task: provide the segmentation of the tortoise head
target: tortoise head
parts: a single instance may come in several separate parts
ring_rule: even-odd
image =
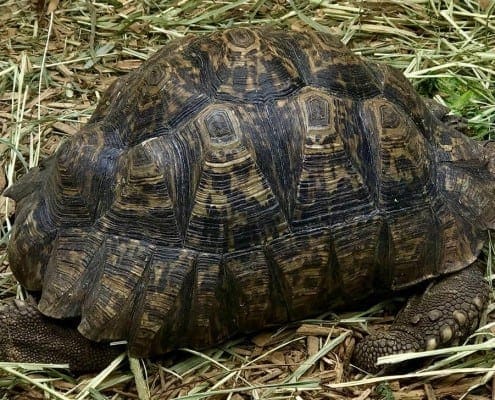
[[[445,201],[457,212],[473,224],[483,229],[495,229],[495,141],[476,141],[449,126],[443,125],[435,134],[437,161],[437,176],[438,188],[444,195]]]

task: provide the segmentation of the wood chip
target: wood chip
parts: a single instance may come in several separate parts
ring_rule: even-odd
[[[73,135],[73,134],[77,133],[78,129],[75,127],[71,125],[61,122],[55,122],[52,126],[53,126],[53,128],[63,133],[65,133],[69,135]]]
[[[285,365],[285,357],[283,352],[281,351],[275,351],[268,356],[268,360],[275,365]]]
[[[320,348],[320,341],[318,337],[314,336],[308,336],[306,339],[307,343],[307,347],[308,355],[311,356],[315,355],[318,352]]]
[[[263,332],[253,337],[251,340],[254,344],[260,347],[264,347],[268,345],[273,339],[273,333]]]
[[[327,336],[331,335],[331,337],[335,337],[340,335],[343,331],[343,329],[330,326],[320,326],[312,324],[303,324],[297,329],[297,333],[302,335],[323,336]]]
[[[434,391],[431,385],[432,384],[426,384],[424,385],[424,389],[426,396],[427,400],[436,400],[436,396]]]

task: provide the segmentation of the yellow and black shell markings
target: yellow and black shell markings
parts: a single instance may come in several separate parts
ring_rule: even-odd
[[[182,346],[204,347],[240,332],[250,332],[268,325],[310,316],[351,299],[360,300],[371,294],[406,287],[424,279],[463,268],[475,259],[485,238],[483,228],[495,227],[493,164],[486,149],[436,119],[400,73],[390,68],[368,62],[347,51],[336,39],[326,34],[287,32],[264,28],[235,28],[200,37],[187,37],[167,45],[134,72],[116,81],[107,91],[88,125],[6,193],[18,201],[17,215],[9,246],[10,264],[18,280],[29,289],[42,291],[39,309],[55,318],[80,317],[79,331],[92,340],[127,339],[134,355],[158,354]]]

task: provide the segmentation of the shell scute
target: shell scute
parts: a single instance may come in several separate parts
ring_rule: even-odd
[[[216,137],[211,138],[211,128],[208,121],[214,107],[205,111],[205,118],[200,117],[197,122],[198,130],[212,142],[205,148],[204,163],[192,206],[185,242],[187,246],[201,251],[224,252],[248,247],[255,243],[264,242],[283,233],[287,228],[287,223],[276,198],[253,156],[238,138],[245,134],[233,112],[225,111],[222,118],[228,118],[228,126],[235,129],[229,131],[230,142],[217,141]]]
[[[202,62],[203,81],[208,90],[216,99],[224,101],[262,103],[268,100],[287,96],[304,86],[301,77],[291,58],[287,56],[282,48],[275,46],[272,42],[262,35],[262,31],[246,28],[239,28],[216,34],[205,40],[200,39],[194,47],[194,53]],[[216,40],[217,46],[211,46],[211,39]]]
[[[310,223],[315,224],[331,225],[363,216],[374,212],[375,208],[374,201],[369,190],[355,164],[351,153],[355,151],[349,138],[352,133],[348,131],[352,127],[348,123],[352,106],[351,101],[338,99],[318,90],[312,89],[303,92],[297,97],[296,101],[303,116],[306,132],[300,176],[298,182],[294,210],[293,225],[303,227]]]

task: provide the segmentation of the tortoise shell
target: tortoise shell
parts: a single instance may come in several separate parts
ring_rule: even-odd
[[[132,353],[141,356],[162,353],[181,346],[204,347],[239,333],[302,318],[379,293],[387,293],[467,266],[474,261],[495,221],[493,166],[485,148],[439,120],[398,71],[357,57],[330,35],[313,32],[290,32],[264,28],[235,28],[200,37],[190,36],[169,43],[135,71],[119,79],[108,89],[88,124],[6,193],[19,203],[8,251],[13,273],[26,288],[41,292],[39,311],[54,318],[80,317],[79,331],[93,341],[127,339]]]

